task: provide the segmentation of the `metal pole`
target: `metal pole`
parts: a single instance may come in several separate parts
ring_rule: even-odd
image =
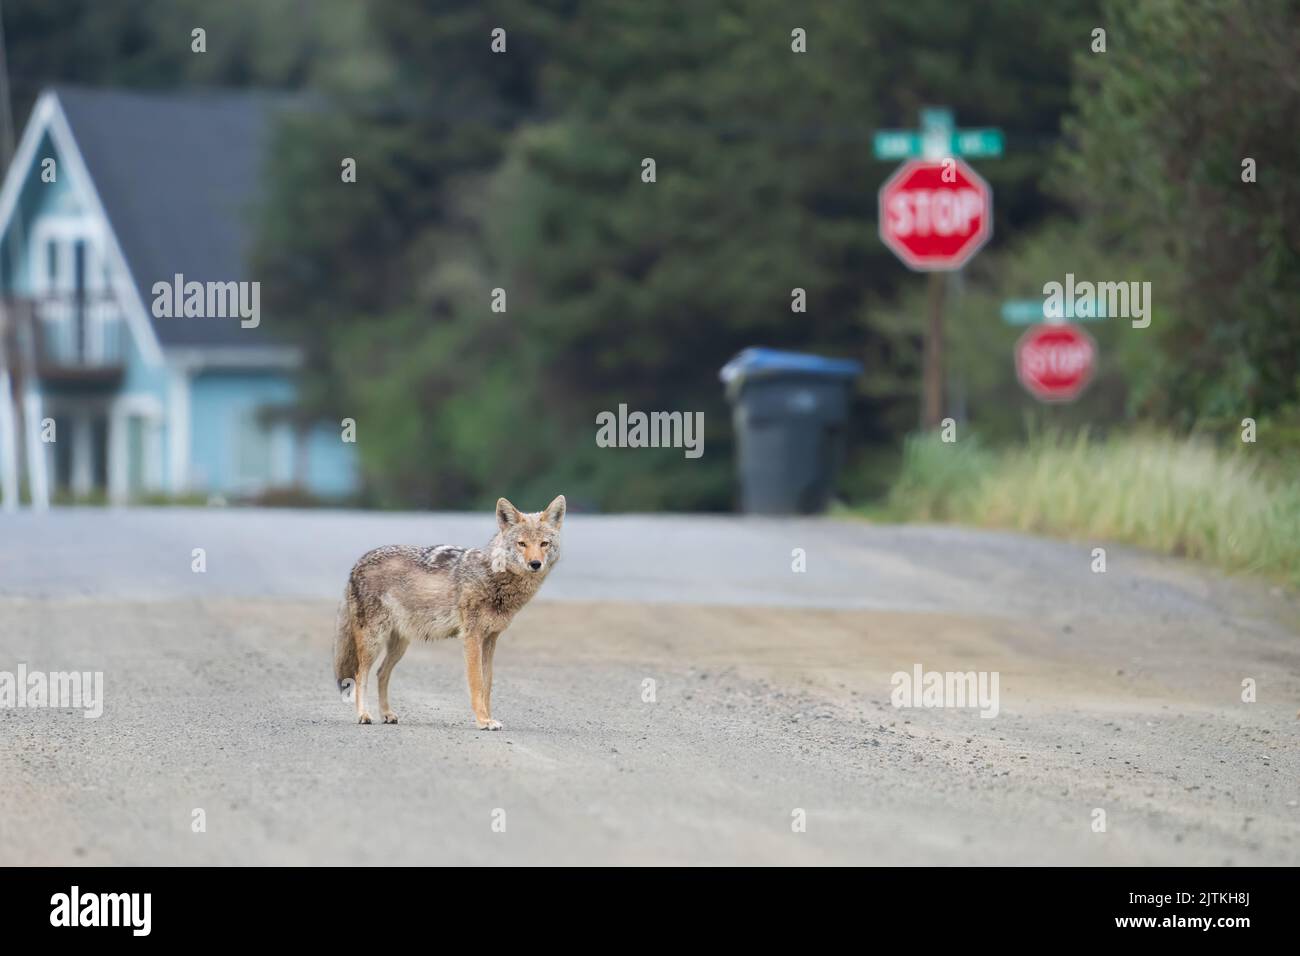
[[[15,413],[7,341],[11,332],[8,303],[0,299],[0,507],[7,512],[15,511],[18,506],[17,418]],[[13,153],[12,117],[9,100],[9,89],[3,27],[3,13],[0,9],[0,116],[0,176],[7,169]],[[12,329],[16,333],[16,322]]]
[[[41,398],[36,373],[35,314],[22,314],[23,324],[15,320],[13,332],[17,355],[14,364],[21,386],[22,425],[27,439],[25,446],[31,504],[36,511],[46,510],[49,504],[45,449],[40,438],[41,418]],[[7,172],[14,155],[15,141],[10,88],[7,64],[6,40],[3,27],[3,10],[0,8],[0,151],[0,164]],[[25,239],[21,208],[15,210],[11,223],[12,232],[5,247],[10,256],[10,277],[16,279]],[[18,310],[11,309],[8,314],[18,316]]]
[[[4,303],[0,301],[0,509],[6,512],[16,512],[19,502],[19,493],[16,433],[17,428],[7,350],[6,346],[8,310]]]

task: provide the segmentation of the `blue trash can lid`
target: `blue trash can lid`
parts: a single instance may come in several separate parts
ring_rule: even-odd
[[[720,370],[720,381],[729,384],[751,378],[791,373],[838,378],[854,378],[863,372],[863,365],[855,360],[829,358],[810,354],[755,347],[741,351]]]

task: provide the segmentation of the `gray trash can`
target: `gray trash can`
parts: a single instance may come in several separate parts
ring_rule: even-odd
[[[822,511],[828,505],[843,454],[844,434],[851,381],[863,372],[860,362],[752,347],[735,356],[719,373],[732,408],[738,451],[737,461],[742,511],[759,514],[810,514]]]

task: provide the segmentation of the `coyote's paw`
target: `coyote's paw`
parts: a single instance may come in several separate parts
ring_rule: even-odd
[[[371,724],[372,720],[371,716],[367,713],[363,713],[359,716],[358,723],[361,724]]]
[[[477,727],[481,730],[489,730],[494,731],[502,729],[502,725],[498,720],[490,719],[486,721],[480,720],[476,720]]]
[[[390,712],[383,715],[383,723],[388,724],[398,724],[398,718],[396,714]]]

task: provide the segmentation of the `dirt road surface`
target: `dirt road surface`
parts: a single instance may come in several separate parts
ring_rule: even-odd
[[[360,726],[332,688],[330,653],[335,604],[353,559],[378,543],[483,543],[492,532],[492,515],[382,514],[205,509],[89,510],[0,516],[0,672],[103,672],[103,715],[91,720],[75,709],[0,707],[0,864],[285,864],[715,863],[852,864],[1300,864],[1300,615],[1294,598],[1267,584],[1108,546],[1106,573],[1092,571],[1092,542],[1062,542],[964,529],[880,527],[846,521],[571,515],[562,564],[504,637],[497,658],[494,712],[506,730],[480,733],[472,725],[459,648],[453,641],[413,647],[392,679],[398,726]],[[922,670],[997,674],[997,716],[966,706],[894,708],[892,674]]]

